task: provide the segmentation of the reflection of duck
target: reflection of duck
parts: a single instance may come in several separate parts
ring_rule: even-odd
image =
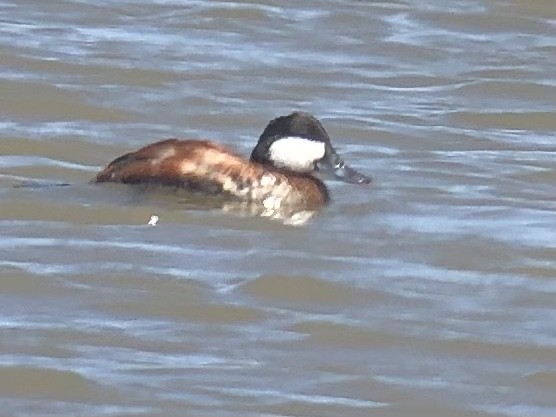
[[[331,145],[329,136],[318,119],[308,113],[296,112],[289,115],[276,118],[269,123],[261,135],[257,144],[248,160],[220,145],[207,140],[186,140],[170,139],[151,144],[134,152],[128,153],[116,159],[97,175],[96,182],[116,182],[130,184],[155,184],[176,186],[213,193],[224,193],[251,204],[257,204],[267,210],[277,210],[289,206],[293,211],[306,210],[316,210],[329,200],[329,194],[323,182],[310,173],[320,168],[332,170],[336,177],[347,182],[363,184],[369,183],[371,179],[348,167]]]

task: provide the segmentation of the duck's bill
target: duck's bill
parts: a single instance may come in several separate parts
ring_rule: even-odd
[[[360,173],[354,169],[345,164],[343,160],[333,149],[329,149],[326,153],[325,156],[318,165],[331,171],[336,178],[345,182],[355,184],[367,184],[371,182],[373,178]]]
[[[333,171],[335,178],[339,179],[348,183],[357,184],[368,184],[372,181],[371,177],[362,174],[346,165],[345,163],[339,166],[334,167]]]
[[[334,167],[334,176],[340,180],[352,184],[368,184],[371,182],[371,178],[351,168],[345,164]]]

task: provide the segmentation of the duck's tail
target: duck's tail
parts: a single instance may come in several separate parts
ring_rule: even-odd
[[[17,184],[13,185],[13,188],[29,188],[36,189],[40,188],[59,187],[66,187],[72,185],[72,184],[64,182],[55,182],[35,181],[29,180],[27,181],[23,181]]]

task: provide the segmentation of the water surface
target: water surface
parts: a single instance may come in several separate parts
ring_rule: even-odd
[[[556,416],[556,265],[554,133],[556,5],[551,1],[467,0],[450,5],[440,1],[287,1],[228,2],[161,0],[24,2],[0,0],[0,397],[6,416],[88,415],[287,416]],[[269,119],[296,110],[309,111],[320,117],[346,161],[376,179],[369,188],[328,181],[334,202],[303,227],[291,227],[264,218],[225,213],[212,202],[182,193],[140,194],[122,185],[93,185],[88,181],[114,157],[161,138],[186,137],[215,139],[247,155]],[[153,213],[161,218],[157,227],[146,226]],[[40,187],[49,183],[69,183],[64,187]]]

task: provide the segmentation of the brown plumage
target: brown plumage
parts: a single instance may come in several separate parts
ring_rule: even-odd
[[[260,202],[265,205],[282,205],[300,206],[306,209],[315,209],[326,203],[329,198],[325,185],[318,179],[307,173],[299,173],[250,161],[222,146],[211,141],[168,139],[144,147],[134,152],[128,153],[115,159],[96,176],[96,182],[114,182],[130,184],[154,184],[178,186],[190,189],[226,193],[242,200]]]

